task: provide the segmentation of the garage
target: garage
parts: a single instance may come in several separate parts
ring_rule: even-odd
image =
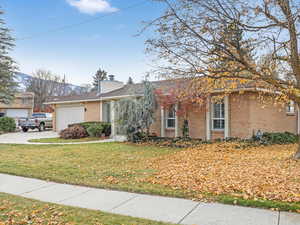
[[[24,117],[28,117],[29,115],[28,116],[29,110],[27,109],[7,109],[6,112],[6,116],[8,117],[17,118]]]
[[[84,122],[84,107],[82,106],[69,106],[65,107],[61,107],[57,108],[56,113],[56,125],[57,131],[60,131],[68,127],[69,124]]]

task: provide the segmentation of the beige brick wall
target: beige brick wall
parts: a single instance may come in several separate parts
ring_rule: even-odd
[[[250,116],[250,101],[249,99],[251,95],[250,93],[246,93],[242,95],[236,93],[229,96],[229,122],[230,128],[229,133],[231,138],[232,137],[247,138],[251,132],[249,116]]]
[[[211,131],[211,140],[222,139],[224,139],[224,131]]]
[[[206,120],[205,116],[206,112],[204,108],[196,107],[194,107],[189,111],[188,116],[189,126],[190,136],[194,138],[200,138],[205,139],[206,131]],[[161,137],[161,110],[160,106],[158,106],[155,111],[155,121],[152,125],[151,128],[151,132],[156,134]],[[168,137],[175,137],[175,129],[169,129],[165,128],[165,136]],[[178,118],[179,122],[179,136],[182,136],[182,131],[184,119],[183,115]]]
[[[297,134],[297,113],[290,115],[286,113],[286,107],[281,105],[277,105],[273,102],[268,104],[262,104],[258,99],[258,94],[253,92],[249,92],[242,95],[234,94],[230,95],[230,136],[232,137],[249,138],[259,130],[266,132],[283,132],[287,131]]]
[[[282,132],[289,131],[287,132],[297,133],[297,112],[292,115],[286,113],[286,106],[279,105],[274,103],[274,102],[267,105],[264,105],[256,100],[257,94],[253,93],[250,99],[250,126],[251,134],[255,133],[259,130],[266,132]]]
[[[175,136],[175,129],[170,128],[166,128],[165,131],[165,137],[167,137],[174,138]]]
[[[249,138],[259,129],[265,132],[282,132],[287,131],[297,133],[297,112],[293,115],[288,115],[285,108],[271,104],[264,107],[257,99],[257,93],[252,92],[248,92],[241,95],[237,93],[230,95],[229,100],[229,123],[230,127],[229,134],[230,137]],[[188,111],[188,116],[190,135],[193,138],[197,138],[206,139],[206,111],[205,107],[194,106]],[[85,116],[85,121],[100,121],[100,102],[88,102],[84,104],[86,109]],[[151,127],[151,132],[161,136],[161,110],[159,105],[155,111],[155,121]],[[216,131],[211,131],[211,139],[224,138],[224,132]],[[165,133],[166,137],[175,137],[175,130],[169,129],[165,129]],[[182,135],[182,129],[184,117],[179,117],[179,134]],[[55,128],[55,111],[53,114],[53,125]]]
[[[189,129],[190,137],[194,138],[198,138],[205,139],[206,137],[206,111],[205,107],[195,106],[191,108],[191,109],[188,113]]]
[[[152,124],[150,128],[150,132],[156,134],[157,136],[161,136],[161,110],[159,105],[155,110],[155,114],[154,119],[155,117],[154,123]]]
[[[85,117],[85,122],[98,121],[100,121],[100,101],[98,102],[87,102],[85,103],[85,107],[86,109],[84,119]]]

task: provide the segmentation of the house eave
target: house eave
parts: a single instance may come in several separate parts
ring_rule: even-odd
[[[77,103],[92,102],[98,101],[115,100],[127,98],[138,97],[144,96],[140,94],[141,95],[128,95],[116,96],[102,97],[95,99],[78,100],[64,101],[57,101],[43,103],[46,105],[63,104]],[[234,90],[230,90],[229,92],[233,92],[248,91],[255,91],[268,92],[272,92],[272,91],[267,89],[261,88],[252,87],[250,88],[239,88]],[[223,93],[227,91],[221,90],[216,90],[211,93]],[[165,95],[168,95],[166,92]]]
[[[46,102],[43,104],[47,105],[64,104],[76,103],[93,102],[97,101],[114,100],[126,98],[135,97],[139,97],[143,95],[124,95],[122,96],[114,96],[106,97],[102,97],[95,99],[78,100],[64,101],[60,101]]]
[[[47,105],[63,104],[75,103],[79,103],[90,102],[101,101],[101,99],[87,99],[89,100],[85,99],[87,100],[76,100],[64,101],[60,101],[46,102],[42,104]]]

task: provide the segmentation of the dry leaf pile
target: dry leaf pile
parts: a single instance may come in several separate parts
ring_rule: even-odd
[[[217,194],[229,194],[249,199],[261,198],[271,200],[277,200],[289,202],[300,202],[300,162],[290,159],[296,149],[297,145],[275,145],[269,146],[249,147],[245,149],[238,149],[237,143],[218,143],[209,145],[202,145],[155,159],[149,162],[149,167],[158,171],[155,175],[143,181],[160,184],[174,188]]]
[[[7,200],[2,200],[4,201],[0,201],[0,225],[23,225],[28,224],[43,225],[47,224],[48,225],[71,225],[74,223],[69,223],[63,222],[62,217],[65,215],[62,213],[60,208],[51,207],[48,205],[43,206],[45,207],[33,206],[30,210],[22,208],[17,204],[14,203]]]

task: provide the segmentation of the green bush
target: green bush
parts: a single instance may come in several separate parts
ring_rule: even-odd
[[[201,140],[203,139],[194,139],[187,137],[180,137],[176,138],[162,137],[151,136],[146,140],[147,139],[141,140],[158,146],[177,148],[183,148],[194,147],[201,144],[205,143],[207,143]]]
[[[109,123],[102,123],[103,128],[103,132],[107,138],[108,137],[111,135],[111,124]]]
[[[0,131],[5,132],[14,132],[16,129],[16,124],[15,119],[8,117],[1,117],[0,120]]]
[[[96,125],[102,126],[103,128],[103,133],[104,133],[106,137],[110,136],[111,132],[111,124],[106,122],[93,121],[91,122],[85,122],[73,124],[70,124],[69,127],[75,126],[77,125],[83,127],[87,132],[89,131],[87,131],[89,127]]]
[[[89,136],[94,137],[101,137],[104,132],[103,133],[104,127],[103,128],[102,124],[95,124],[90,126],[89,126],[87,130],[87,134],[88,132]]]
[[[140,142],[144,142],[160,146],[179,148],[183,148],[194,147],[198,145],[205,144],[209,144],[219,142],[231,142],[240,143],[235,147],[239,149],[244,149],[244,148],[264,145],[283,144],[291,144],[298,143],[299,136],[289,132],[279,133],[271,133],[265,132],[261,138],[254,137],[251,139],[242,139],[233,137],[224,139],[218,139],[211,141],[204,141],[200,139],[193,139],[188,137],[184,137],[172,138],[164,137],[150,136],[147,140],[142,138],[141,137]]]
[[[290,144],[297,143],[298,141],[298,136],[294,134],[289,132],[279,133],[271,133],[265,132],[267,133],[264,133],[261,139],[261,142],[264,144]]]
[[[189,137],[189,124],[188,120],[184,120],[182,131],[183,135],[183,137]]]

